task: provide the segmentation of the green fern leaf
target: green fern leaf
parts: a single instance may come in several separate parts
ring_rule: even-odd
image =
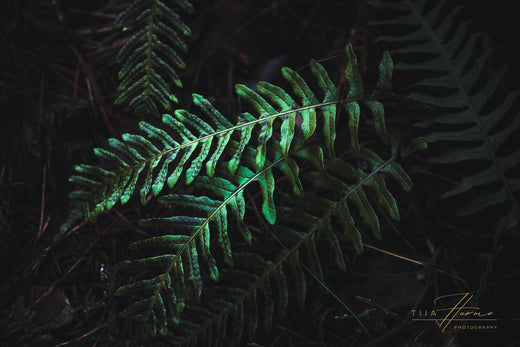
[[[364,184],[372,191],[391,216],[396,217],[395,201],[380,178],[372,178],[349,167],[356,174],[346,177],[356,186],[352,189],[340,179],[326,174],[330,162],[340,162],[334,159],[324,160],[324,148],[330,158],[334,158],[336,106],[341,101],[331,80],[320,64],[311,61],[311,69],[323,93],[323,99],[316,96],[305,81],[293,70],[284,67],[283,73],[298,101],[282,88],[259,82],[258,93],[240,84],[236,88],[238,94],[252,106],[253,113],[242,113],[235,126],[225,118],[204,98],[194,94],[194,102],[204,113],[206,120],[186,110],[177,110],[171,115],[163,115],[163,129],[141,121],[140,127],[146,136],[124,134],[122,140],[110,139],[106,149],[98,149],[94,152],[109,165],[110,169],[97,169],[82,165],[73,181],[84,188],[71,196],[81,198],[70,218],[82,216],[92,219],[119,200],[124,204],[138,189],[143,203],[152,191],[156,195],[162,191],[165,183],[171,188],[184,176],[187,184],[193,184],[195,189],[203,189],[210,195],[171,194],[159,198],[159,203],[181,207],[187,213],[171,217],[145,219],[139,223],[143,228],[152,228],[163,235],[136,242],[129,246],[131,258],[118,264],[117,269],[143,269],[148,277],[122,287],[116,292],[120,296],[130,296],[133,302],[121,315],[135,321],[145,336],[165,336],[170,330],[168,321],[179,323],[180,315],[187,303],[201,303],[205,291],[205,273],[215,281],[221,280],[222,269],[217,266],[213,253],[220,252],[228,264],[240,268],[241,264],[231,252],[228,216],[233,215],[245,242],[251,244],[251,235],[244,221],[245,212],[244,189],[254,182],[258,182],[263,201],[262,212],[267,222],[273,225],[279,218],[274,202],[275,176],[272,169],[278,168],[286,175],[296,193],[302,196],[302,201],[295,201],[287,215],[299,218],[288,225],[301,224],[303,230],[313,225],[312,232],[306,233],[280,223],[281,236],[293,248],[284,259],[301,259],[317,278],[324,278],[314,230],[319,230],[324,234],[339,267],[345,268],[338,237],[332,230],[331,211],[342,215],[352,203],[367,226],[379,237],[380,229],[378,218],[365,193]],[[377,172],[382,170],[399,179],[404,187],[412,184],[401,168],[391,160],[385,163],[373,152],[360,146],[357,140],[360,103],[367,103],[376,122],[384,122],[374,92],[372,97],[365,97],[351,47],[347,45],[347,56],[351,57],[346,70],[350,85],[349,97],[344,104],[357,109],[355,127],[349,120],[349,131],[356,140],[352,142],[355,156],[369,163]],[[270,328],[273,317],[283,317],[288,300],[287,281],[281,265],[273,267],[270,263],[256,270],[247,265],[246,271],[260,274],[270,267],[269,288],[259,287],[256,295],[262,297],[261,329]],[[339,193],[332,185],[339,182],[348,201],[335,202],[311,193],[304,193],[296,158],[308,160],[318,172],[301,175],[312,186],[328,195]],[[226,311],[226,321],[232,337],[240,336],[244,327],[238,324],[247,308],[261,307],[250,300],[241,303]],[[317,114],[322,114],[329,129],[323,129],[324,147],[305,143],[315,132]],[[344,233],[351,236],[357,251],[361,251],[361,234],[353,222],[353,215],[349,213],[349,219],[341,225],[353,226]],[[391,60],[383,58],[379,84],[387,88]],[[305,296],[306,282],[298,275],[298,291]],[[178,326],[191,332],[195,326],[189,321]],[[253,325],[245,328],[250,334],[258,329]],[[301,117],[301,125],[296,129],[296,117]],[[210,238],[216,239],[217,248],[211,246]],[[234,296],[241,291],[234,288],[229,291]],[[71,225],[66,223],[62,228],[62,233]],[[304,298],[298,298],[299,305],[303,306]],[[383,128],[376,126],[381,136]]]
[[[171,329],[177,337],[187,335],[192,339],[198,339],[202,332],[190,328],[204,329],[204,341],[214,341],[215,346],[224,343],[239,343],[243,329],[249,337],[255,336],[257,330],[268,331],[273,320],[284,316],[289,300],[286,271],[295,271],[296,302],[300,308],[304,306],[306,291],[306,280],[299,262],[303,262],[317,278],[323,279],[320,257],[317,250],[317,234],[320,230],[331,250],[333,258],[340,269],[347,270],[337,235],[332,228],[332,218],[344,219],[345,208],[351,203],[356,207],[362,220],[372,228],[375,222],[379,231],[379,222],[364,191],[370,189],[390,215],[395,217],[395,212],[390,204],[396,201],[387,190],[380,187],[385,181],[378,173],[398,164],[392,159],[381,163],[369,174],[355,169],[347,163],[333,159],[326,167],[340,172],[339,177],[349,177],[344,181],[356,184],[352,186],[332,176],[310,174],[303,176],[321,192],[305,193],[299,200],[285,195],[283,200],[286,207],[279,208],[281,216],[279,224],[272,232],[278,243],[278,249],[274,246],[269,247],[270,252],[277,249],[276,262],[272,263],[255,254],[232,254],[234,269],[220,271],[219,283],[227,283],[229,274],[234,274],[233,287],[212,286],[206,291],[210,305],[196,311],[206,314],[205,320],[191,314],[184,315],[180,325]],[[176,322],[185,303],[184,288],[177,288],[168,279],[183,274],[172,272],[177,268],[186,268],[186,277],[196,295],[196,302],[200,301],[202,279],[198,263],[200,257],[207,260],[209,253],[209,242],[197,242],[195,247],[194,239],[209,239],[208,221],[226,208],[224,203],[205,197],[170,195],[160,201],[165,204],[172,204],[204,211],[208,218],[183,217],[173,217],[143,220],[141,226],[161,227],[168,231],[187,235],[168,235],[155,237],[132,244],[129,249],[147,253],[151,251],[165,254],[121,262],[117,267],[161,271],[160,275],[119,288],[117,295],[125,295],[152,292],[153,296],[138,300],[122,313],[122,318],[133,314],[145,315],[154,319],[145,322],[146,326],[154,326],[149,331],[164,336],[166,323],[160,319],[170,317]],[[345,228],[343,235],[351,239],[356,250],[362,250],[361,238],[352,238],[353,233],[361,235],[354,223],[342,223]],[[244,326],[244,319],[237,320],[236,314],[253,314],[258,317],[258,307],[264,308],[260,316],[265,326],[259,327],[257,322],[250,326]],[[227,337],[214,333],[221,330],[222,320],[229,320],[236,331]],[[174,301],[168,302],[160,294],[162,288],[170,288],[174,295]],[[214,263],[206,260],[206,267],[215,281],[211,269]],[[218,324],[220,328],[208,330],[208,324]],[[244,281],[249,283],[247,288],[238,289]],[[216,294],[220,303],[227,302],[224,308],[212,296]],[[366,209],[374,214],[367,217]],[[165,305],[176,310],[172,313]],[[194,228],[194,232],[189,236],[189,230]],[[323,197],[333,195],[333,199]],[[143,310],[152,311],[146,314]],[[186,255],[181,257],[183,250]]]
[[[307,284],[310,274],[303,270],[306,268],[319,278],[321,277],[321,261],[316,247],[318,231],[322,235],[321,239],[326,242],[336,263],[340,269],[345,269],[343,254],[339,245],[338,236],[331,226],[331,218],[341,218],[344,204],[361,191],[374,189],[372,183],[383,178],[379,173],[387,169],[389,165],[398,165],[393,159],[383,162],[368,174],[356,169],[341,161],[331,160],[330,167],[349,167],[350,177],[346,182],[358,182],[353,187],[347,185],[340,193],[336,190],[334,199],[330,200],[330,193],[320,189],[320,193],[306,194],[298,200],[285,195],[283,200],[286,207],[279,207],[279,223],[269,234],[273,236],[261,247],[252,248],[250,252],[232,252],[235,263],[234,268],[222,270],[219,282],[211,286],[203,295],[206,306],[186,306],[181,323],[170,328],[168,332],[167,341],[179,346],[190,345],[237,346],[247,341],[254,341],[258,336],[269,334],[272,324],[280,320],[285,314],[290,300],[294,300],[299,308],[303,309],[307,292]],[[384,195],[377,191],[376,196]],[[326,175],[322,179],[329,179]]]
[[[254,180],[259,181],[261,190],[265,192],[265,206],[272,204],[272,187],[275,183],[268,178],[274,163],[257,175],[241,166],[235,177],[238,185],[220,177],[212,178],[200,176],[195,187],[208,189],[224,200],[218,200],[203,196],[170,194],[159,198],[160,203],[167,205],[171,204],[203,213],[203,217],[177,216],[162,218],[143,219],[139,223],[140,227],[164,230],[168,234],[135,242],[129,246],[129,250],[135,251],[136,258],[123,261],[116,265],[116,270],[133,269],[147,270],[157,274],[153,278],[142,280],[122,287],[115,293],[119,296],[135,295],[138,288],[142,298],[137,300],[127,309],[120,314],[123,319],[136,315],[150,317],[144,322],[148,326],[152,326],[151,331],[163,336],[168,332],[164,329],[169,318],[176,323],[184,307],[186,290],[184,280],[172,283],[171,278],[185,277],[191,288],[196,302],[200,303],[203,281],[200,263],[203,263],[211,279],[219,281],[219,271],[210,248],[211,229],[210,221],[217,226],[217,244],[227,263],[233,265],[234,261],[231,254],[230,241],[227,232],[227,208],[229,207],[236,217],[239,229],[244,228],[243,235],[246,242],[251,243],[251,235],[243,223],[244,214],[243,189]],[[162,293],[166,290],[175,294],[171,303]],[[274,206],[272,206],[273,211],[266,212],[266,219],[275,218],[269,213],[274,213]],[[140,257],[143,252],[147,257]],[[169,303],[168,308],[163,305]],[[158,253],[151,256],[150,253]]]
[[[299,148],[315,130],[316,114],[320,110],[325,118],[323,132],[328,153],[333,155],[334,129],[336,106],[340,102],[330,78],[319,63],[311,62],[312,70],[324,93],[324,101],[318,102],[318,98],[298,74],[289,69],[285,69],[284,75],[293,88],[293,93],[300,98],[300,102],[295,101],[283,88],[260,82],[257,93],[242,85],[236,85],[237,93],[253,106],[257,114],[242,113],[235,126],[224,117],[202,96],[193,94],[194,103],[202,110],[206,120],[185,110],[177,110],[171,115],[163,115],[163,129],[141,121],[139,126],[146,136],[126,134],[122,136],[123,142],[114,138],[108,141],[108,147],[95,149],[94,153],[111,167],[102,174],[91,171],[81,171],[70,181],[82,186],[81,193],[72,193],[73,207],[68,219],[61,227],[62,233],[81,219],[95,220],[98,214],[113,207],[119,200],[123,205],[131,198],[140,182],[142,182],[140,193],[142,204],[146,201],[149,193],[160,194],[166,182],[171,189],[184,174],[187,184],[193,183],[205,164],[207,176],[213,176],[219,160],[228,152],[230,159],[228,163],[229,174],[234,175],[241,165],[243,154],[255,140],[257,148],[253,163],[248,159],[248,167],[253,171],[261,170],[266,162],[268,144],[277,148],[273,153],[281,153],[286,158],[291,147]],[[352,84],[353,92],[348,92],[356,98],[345,103],[346,110],[354,108],[356,112],[354,125],[350,121],[349,128],[356,149],[359,109],[358,100],[362,99],[358,84]],[[301,130],[304,138],[294,138],[295,117],[298,113],[302,116]],[[295,189],[299,190],[294,165],[288,161],[284,170],[292,175]],[[272,139],[273,123],[280,118],[281,140]],[[263,208],[270,221],[274,220],[273,203],[265,200],[267,204]],[[354,60],[347,62],[349,74],[358,70]],[[382,122],[382,113],[373,107],[374,117]],[[382,64],[388,65],[382,72],[391,68],[391,60],[383,59]],[[347,49],[348,57],[353,54],[350,44]],[[253,130],[260,128],[253,139]],[[238,142],[232,139],[234,135],[239,137]],[[366,98],[368,103],[378,103]],[[267,180],[265,185],[268,189],[270,184]]]
[[[173,205],[185,207],[191,209],[195,209],[203,211],[206,213],[206,217],[211,215],[212,211],[219,210],[215,217],[214,221],[217,226],[217,245],[221,250],[225,260],[228,265],[232,266],[233,262],[232,262],[230,242],[227,232],[228,228],[227,221],[227,208],[218,209],[222,201],[211,199],[205,196],[197,197],[189,195],[175,194],[170,194],[159,197],[159,202],[164,205]],[[236,209],[236,204],[229,203],[228,206]],[[210,248],[206,245],[204,245],[206,249]],[[216,276],[211,276],[216,280]]]
[[[160,0],[135,0],[116,19],[114,26],[125,30],[129,27],[133,29],[134,33],[121,49],[116,60],[122,64],[119,73],[120,85],[118,89],[120,94],[114,103],[125,105],[126,109],[142,116],[149,115],[159,116],[165,110],[171,111],[173,103],[177,103],[178,99],[173,92],[171,85],[182,87],[182,83],[176,69],[184,69],[185,65],[178,52],[186,53],[187,47],[182,36],[191,36],[191,30],[171,8],[164,2]],[[186,12],[192,13],[194,10],[189,1],[175,0],[176,5]]]

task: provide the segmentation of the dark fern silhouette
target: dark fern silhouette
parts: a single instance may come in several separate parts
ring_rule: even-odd
[[[483,166],[474,166],[473,172],[462,178],[457,186],[444,194],[444,198],[459,196],[465,197],[465,202],[457,214],[463,216],[475,215],[492,206],[501,206],[502,213],[496,222],[495,231],[502,232],[518,225],[520,214],[520,180],[514,169],[520,162],[520,148],[510,150],[511,139],[518,134],[520,119],[513,106],[518,101],[519,91],[504,92],[500,86],[507,66],[494,68],[489,60],[491,50],[487,47],[484,34],[468,30],[471,20],[460,20],[462,7],[447,8],[444,1],[379,1],[369,1],[373,7],[395,12],[385,20],[371,22],[385,32],[377,40],[397,47],[390,52],[400,61],[409,61],[395,65],[397,71],[427,72],[429,77],[421,78],[410,90],[408,98],[434,108],[438,111],[437,116],[418,120],[417,127],[429,129],[429,134],[424,137],[428,142],[449,144],[450,149],[430,158],[430,162],[454,165],[466,161],[478,160],[484,162]],[[476,187],[481,193],[475,197],[473,192]],[[407,33],[402,35],[403,25]]]

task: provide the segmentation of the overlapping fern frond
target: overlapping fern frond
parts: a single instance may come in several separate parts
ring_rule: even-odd
[[[323,166],[330,175],[326,175],[323,171],[310,172],[303,175],[303,179],[312,186],[313,193],[304,193],[298,198],[288,195],[283,195],[277,225],[270,230],[270,238],[262,243],[262,248],[255,247],[243,252],[233,252],[234,268],[222,270],[218,284],[211,285],[202,297],[203,306],[186,305],[180,325],[171,325],[167,337],[169,343],[178,346],[190,345],[211,346],[240,346],[247,342],[252,342],[262,335],[268,334],[273,324],[282,319],[291,301],[300,309],[304,310],[308,284],[316,277],[323,281],[322,263],[333,258],[339,269],[346,270],[343,252],[339,241],[340,237],[350,239],[358,253],[362,247],[360,228],[370,228],[376,236],[380,236],[378,218],[372,206],[375,202],[368,199],[367,195],[373,195],[386,212],[394,219],[399,220],[399,215],[393,195],[387,190],[383,172],[396,179],[406,191],[411,187],[410,179],[393,157],[385,162],[374,153],[362,148],[373,159],[371,172],[366,173],[339,159],[328,159]],[[326,253],[320,256],[317,246],[320,242],[326,244]],[[339,225],[338,231],[334,226]]]
[[[469,31],[470,20],[460,19],[462,7],[448,9],[444,1],[389,1],[377,0],[370,3],[377,8],[384,8],[386,12],[395,11],[395,15],[372,24],[382,27],[383,34],[378,40],[397,47],[391,52],[403,63],[396,64],[396,70],[423,72],[430,74],[418,82],[408,97],[418,102],[432,106],[440,111],[436,117],[418,120],[417,126],[429,129],[430,133],[424,138],[431,143],[449,144],[450,149],[430,158],[432,162],[446,164],[458,164],[464,161],[480,160],[486,162],[484,167],[476,165],[474,171],[462,179],[457,187],[446,193],[443,197],[460,196],[469,197],[474,187],[482,192],[475,198],[469,199],[457,213],[464,216],[476,214],[491,206],[500,206],[504,213],[496,227],[496,231],[504,231],[518,224],[520,216],[520,177],[513,172],[520,162],[520,149],[511,145],[511,139],[518,135],[520,118],[515,107],[519,95],[517,91],[506,93],[500,88],[506,67],[494,68],[489,61],[490,50],[483,42],[483,34]],[[395,26],[400,29],[392,31]]]
[[[245,211],[244,190],[253,182],[257,182],[263,199],[262,210],[265,220],[274,225],[278,217],[274,199],[276,167],[286,177],[294,193],[307,203],[301,206],[299,199],[292,201],[291,214],[300,216],[291,222],[283,221],[277,238],[290,249],[293,268],[299,261],[298,252],[309,259],[309,267],[316,274],[320,274],[313,229],[311,233],[299,233],[290,224],[305,221],[312,227],[317,219],[334,251],[337,264],[344,269],[343,256],[331,224],[333,219],[340,222],[347,238],[351,239],[358,253],[362,250],[360,232],[353,216],[357,213],[376,236],[380,236],[379,220],[365,192],[368,188],[393,218],[399,218],[395,201],[377,172],[381,170],[397,178],[407,190],[410,186],[409,178],[393,160],[384,163],[378,155],[360,145],[358,135],[362,105],[373,116],[375,133],[395,152],[395,140],[385,130],[383,105],[377,100],[378,93],[391,87],[392,61],[386,52],[382,58],[376,91],[369,96],[364,95],[363,84],[352,47],[347,45],[345,79],[348,84],[346,97],[340,97],[329,75],[319,63],[311,60],[310,67],[322,96],[314,92],[297,72],[283,67],[282,74],[291,87],[293,96],[283,88],[264,82],[257,83],[257,93],[243,85],[236,85],[237,94],[252,107],[252,113],[242,113],[234,125],[201,96],[194,94],[193,99],[207,121],[185,110],[176,110],[173,115],[164,115],[162,127],[141,122],[140,127],[147,136],[124,134],[121,140],[110,139],[108,147],[95,149],[95,153],[108,166],[79,165],[70,181],[84,187],[70,195],[76,202],[70,218],[62,227],[63,232],[77,219],[92,219],[118,202],[125,204],[138,189],[143,204],[150,194],[158,195],[167,184],[171,189],[183,177],[186,185],[194,184],[194,192],[162,195],[158,201],[165,205],[175,205],[179,215],[141,220],[140,225],[155,231],[155,236],[129,245],[131,258],[118,264],[117,269],[140,273],[139,280],[118,289],[117,295],[130,297],[132,303],[120,316],[134,320],[144,339],[150,336],[166,336],[174,325],[184,321],[181,316],[185,306],[204,301],[206,280],[220,281],[220,273],[234,273],[217,263],[215,254],[220,255],[228,267],[238,265],[231,248],[232,240],[229,235],[231,214],[246,244],[251,244],[251,236],[244,220]],[[369,164],[376,171],[369,175],[335,158],[334,149],[336,119],[341,101],[347,113],[352,156]],[[299,166],[301,159],[312,163],[318,172],[302,175],[305,183],[316,188],[316,194],[303,192]],[[284,293],[284,277],[281,265],[285,260],[279,263],[274,278],[278,286],[274,291]],[[306,141],[316,133],[320,113],[323,146]],[[270,296],[271,274],[257,284]],[[229,305],[222,298],[208,305]],[[323,196],[333,196],[331,201],[317,195],[320,190]],[[273,314],[264,316],[269,326]],[[240,284],[235,284],[235,291],[240,293]],[[247,328],[254,333],[257,328]]]
[[[272,196],[274,185],[271,170],[273,166],[269,165],[257,175],[242,166],[233,177],[238,183],[236,184],[225,178],[201,176],[195,182],[196,187],[208,190],[219,197],[197,196],[186,194],[172,194],[161,196],[158,200],[163,204],[186,208],[193,216],[185,215],[141,220],[139,224],[145,228],[154,228],[162,231],[163,235],[139,241],[130,245],[129,250],[134,254],[134,258],[117,264],[117,269],[133,271],[146,270],[155,273],[154,277],[136,282],[119,288],[115,295],[126,296],[139,294],[139,298],[127,309],[121,313],[122,317],[139,321],[145,336],[163,335],[167,334],[168,321],[179,323],[181,314],[185,305],[186,287],[190,286],[195,302],[199,303],[203,286],[202,271],[206,270],[213,281],[219,280],[219,270],[212,254],[210,242],[212,235],[216,233],[216,247],[228,265],[233,265],[233,261],[228,230],[228,211],[234,216],[244,240],[250,245],[251,236],[243,221],[245,210],[245,202],[243,196],[244,188],[253,181],[259,181],[262,190],[269,196],[263,204],[271,205],[263,210],[273,209]]]
[[[183,87],[177,69],[185,69],[185,63],[179,54],[188,52],[184,37],[191,35],[191,30],[182,20],[178,14],[169,6],[169,2],[176,4],[181,9],[190,13],[194,11],[190,2],[186,0],[134,0],[116,19],[114,26],[126,30],[131,29],[133,34],[118,53],[117,60],[121,65],[119,73],[120,84],[118,90],[120,94],[115,101],[116,104],[123,104],[126,108],[143,117],[152,115],[159,116],[165,111],[172,111],[174,103],[179,102],[171,86]]]
[[[228,265],[234,264],[228,233],[228,211],[232,212],[246,242],[250,243],[250,234],[243,222],[244,214],[243,190],[252,182],[258,181],[263,197],[263,215],[270,224],[275,223],[276,213],[273,200],[274,180],[273,168],[278,166],[292,184],[293,192],[300,197],[294,200],[292,214],[300,224],[313,226],[314,217],[307,218],[306,206],[301,206],[301,211],[296,212],[302,197],[309,205],[315,215],[324,209],[334,211],[334,217],[342,221],[346,236],[352,240],[358,253],[362,250],[361,237],[348,206],[353,206],[367,225],[380,237],[379,221],[363,189],[357,189],[365,183],[393,218],[399,219],[395,201],[387,189],[382,177],[374,174],[368,177],[362,171],[334,158],[334,144],[335,130],[329,126],[323,130],[324,148],[328,153],[329,161],[325,161],[322,146],[306,146],[304,141],[315,132],[317,107],[321,108],[326,124],[334,123],[337,111],[335,105],[339,100],[333,84],[321,65],[313,61],[310,66],[326,96],[321,104],[300,76],[287,68],[283,70],[285,78],[292,84],[293,90],[301,98],[303,105],[299,105],[281,88],[261,82],[256,93],[241,84],[237,86],[238,93],[252,104],[262,123],[258,134],[259,140],[255,150],[247,145],[250,135],[242,136],[241,142],[233,142],[234,153],[243,150],[241,164],[236,171],[228,162],[216,167],[222,176],[199,175],[194,181],[195,187],[202,188],[218,197],[187,195],[167,195],[158,199],[164,204],[187,208],[188,215],[143,220],[140,224],[145,227],[152,226],[161,231],[163,235],[131,244],[130,249],[138,251],[133,258],[119,264],[118,269],[148,270],[153,276],[122,287],[118,291],[117,295],[132,296],[139,294],[134,302],[122,315],[138,321],[142,331],[152,335],[166,336],[169,322],[177,323],[185,306],[187,281],[196,303],[200,302],[204,280],[202,272],[206,271],[214,281],[219,280],[220,273],[211,251],[219,251]],[[358,145],[357,128],[359,121],[359,105],[356,99],[363,97],[359,83],[351,80],[349,92],[351,99],[347,99],[345,107],[349,113],[349,128],[355,127],[357,131],[352,131],[352,152],[358,157],[398,178],[407,190],[411,184],[408,177],[396,163],[389,163],[379,167],[382,161],[375,153]],[[343,193],[350,201],[342,200],[339,207],[333,202],[302,192],[298,165],[296,161],[298,157],[311,161],[321,171],[303,176],[310,184],[323,190],[325,195]],[[309,266],[321,274],[313,235],[298,244],[305,257],[311,259]],[[330,214],[326,219],[323,229],[335,253],[335,258],[341,267],[345,268],[339,242],[332,229]],[[380,70],[380,87],[389,88],[388,78],[391,73],[391,61],[386,54]],[[269,141],[273,134],[275,115],[279,115],[281,110],[283,114],[279,126],[281,139]],[[383,117],[382,104],[366,98],[370,110],[377,110],[376,117]],[[282,229],[279,238],[305,237],[292,229]],[[354,66],[346,69],[347,77],[360,76],[354,58],[349,61]],[[295,133],[297,108],[301,118],[301,134]],[[380,119],[376,130],[385,140],[384,121]],[[276,278],[285,283],[280,267]],[[280,295],[287,291],[285,287],[274,290]],[[216,247],[209,244],[212,236],[216,239]],[[269,276],[256,285],[267,286],[266,280]],[[349,184],[359,184],[354,191]],[[267,323],[273,319],[266,315]],[[296,256],[293,265],[300,260]],[[300,306],[305,301],[299,298]],[[330,169],[331,177],[325,173]],[[252,165],[256,171],[249,170]]]
[[[139,193],[143,204],[151,192],[157,196],[167,184],[171,189],[182,176],[189,186],[205,166],[208,177],[214,176],[217,164],[224,162],[227,174],[234,175],[241,164],[244,151],[256,148],[254,163],[248,163],[248,167],[255,172],[263,168],[267,157],[267,147],[270,142],[285,158],[291,146],[297,148],[316,132],[316,113],[322,111],[324,125],[322,130],[328,153],[333,156],[337,104],[341,101],[329,76],[319,63],[311,61],[311,70],[317,81],[324,96],[320,98],[309,87],[299,74],[288,68],[283,69],[283,76],[290,83],[297,100],[280,87],[264,82],[258,84],[258,94],[244,85],[236,85],[237,93],[254,107],[255,114],[242,113],[234,125],[202,96],[193,94],[193,103],[202,111],[203,118],[184,110],[176,110],[173,115],[163,114],[163,125],[159,127],[142,121],[139,126],[146,136],[130,134],[122,134],[122,141],[114,138],[109,139],[107,148],[94,148],[95,155],[105,162],[105,166],[79,165],[75,167],[77,174],[71,177],[69,181],[83,188],[70,193],[73,208],[68,219],[62,226],[61,231],[65,232],[72,224],[85,219],[94,220],[100,212],[111,209],[119,200],[123,205],[130,199],[140,184]],[[348,46],[346,75],[349,89],[344,105],[349,114],[349,128],[354,149],[359,149],[357,137],[360,113],[360,101],[363,97],[363,86],[352,47]],[[382,104],[373,98],[365,97],[364,104],[368,106],[376,121],[378,134],[385,140],[384,113]],[[392,60],[386,53],[382,60],[379,87],[383,89],[388,87],[386,80],[391,79]],[[297,169],[290,161],[282,167],[287,173]],[[280,132],[279,140],[272,138],[275,121]],[[301,119],[300,131],[295,131],[297,114]]]

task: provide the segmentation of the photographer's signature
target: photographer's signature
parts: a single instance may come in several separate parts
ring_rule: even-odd
[[[434,303],[435,309],[428,310],[418,309],[410,310],[412,321],[429,321],[436,322],[443,332],[444,332],[449,325],[458,330],[493,330],[497,328],[497,320],[493,311],[481,312],[480,307],[468,306],[474,296],[469,293],[458,293],[445,295],[435,298]]]

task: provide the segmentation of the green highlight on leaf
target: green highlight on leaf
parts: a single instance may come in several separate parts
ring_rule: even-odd
[[[338,268],[345,271],[346,264],[340,240],[349,239],[356,254],[363,250],[362,239],[368,229],[377,238],[383,236],[375,203],[394,219],[399,219],[397,204],[386,185],[386,176],[392,176],[407,190],[412,182],[393,157],[386,161],[358,141],[361,111],[366,111],[373,118],[375,131],[386,147],[391,138],[384,125],[384,111],[376,92],[369,96],[363,95],[363,84],[352,47],[348,46],[346,71],[349,94],[341,101],[335,85],[321,63],[312,60],[309,67],[316,83],[310,83],[294,70],[284,67],[281,72],[288,85],[287,89],[260,81],[255,92],[244,85],[236,85],[236,92],[248,109],[231,121],[201,95],[193,94],[194,110],[178,109],[162,116],[162,124],[154,125],[143,121],[138,125],[144,135],[125,134],[119,139],[110,139],[105,147],[96,149],[95,153],[103,162],[103,166],[79,165],[70,181],[80,189],[71,194],[74,208],[62,229],[63,234],[78,220],[94,220],[97,215],[113,207],[117,202],[126,203],[136,194],[144,204],[153,195],[171,214],[142,219],[138,224],[152,236],[128,245],[129,257],[115,266],[123,273],[139,273],[132,282],[122,286],[115,292],[118,297],[127,297],[130,303],[120,316],[132,320],[144,340],[157,335],[176,341],[195,338],[194,331],[205,330],[200,336],[210,346],[215,340],[240,342],[241,336],[250,339],[284,316],[292,296],[290,289],[294,286],[297,306],[303,311],[309,278],[306,269],[322,282],[324,277],[320,242],[324,243]],[[345,106],[353,157],[368,163],[372,171],[367,173],[336,157],[336,121],[342,114],[337,105],[341,103]],[[248,225],[246,197],[262,201],[257,216],[271,226],[266,240],[270,245],[261,256]],[[381,61],[378,85],[380,90],[390,86],[392,62],[388,54]],[[285,182],[294,195],[275,199],[278,182]],[[269,234],[280,239],[286,247],[276,246]],[[241,252],[234,250],[237,242],[247,251]],[[245,194],[252,185],[258,195]],[[295,274],[288,279],[288,270]]]

